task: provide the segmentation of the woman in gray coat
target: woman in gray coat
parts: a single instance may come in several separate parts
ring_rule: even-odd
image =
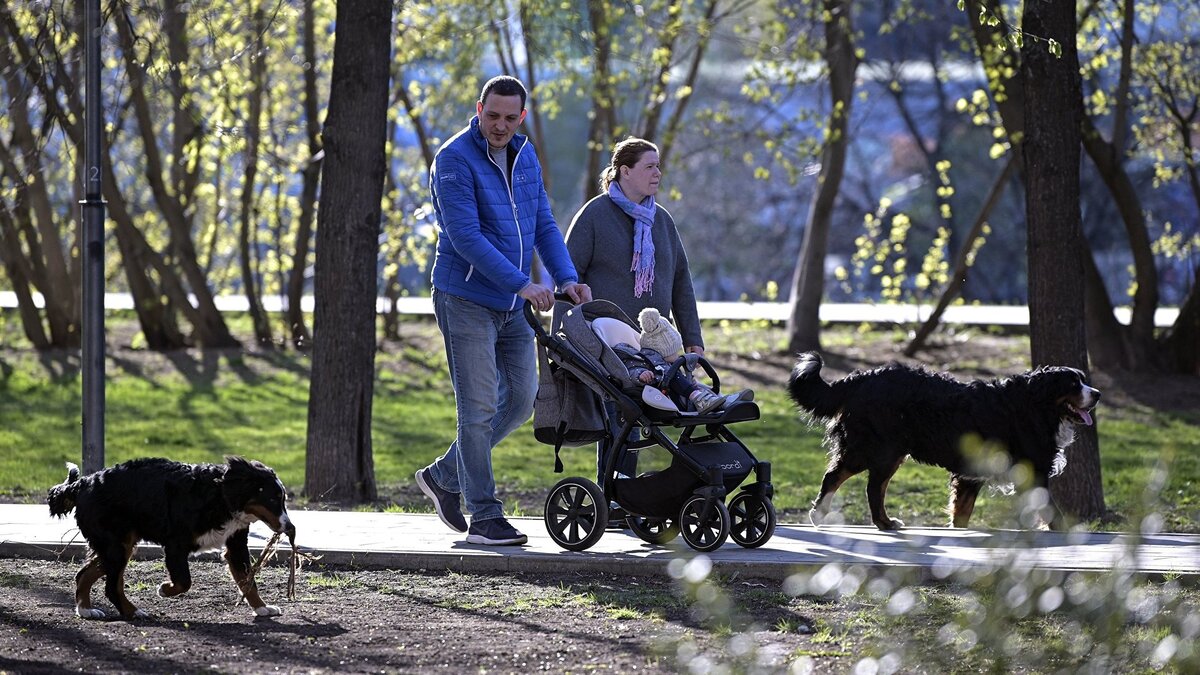
[[[638,138],[629,138],[615,145],[610,165],[605,168],[600,177],[601,194],[586,203],[574,216],[566,236],[567,247],[581,282],[590,286],[594,298],[612,301],[629,317],[637,317],[644,308],[655,307],[662,316],[672,319],[682,335],[685,351],[703,354],[704,344],[686,252],[670,213],[655,201],[661,178],[658,149],[652,142]],[[602,441],[598,450],[599,470],[602,474],[606,448]],[[635,466],[618,467],[617,472],[634,476]],[[615,409],[610,415],[615,426]]]
[[[657,146],[643,139],[629,138],[615,145],[610,165],[605,168],[600,177],[601,194],[586,203],[575,215],[566,235],[567,247],[581,282],[591,286],[593,297],[612,301],[629,317],[635,317],[646,307],[656,307],[662,316],[671,318],[682,334],[686,352],[703,353],[704,346],[686,252],[670,213],[655,201],[661,177]]]

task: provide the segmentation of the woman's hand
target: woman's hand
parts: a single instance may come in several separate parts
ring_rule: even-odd
[[[574,303],[578,304],[592,301],[592,294],[589,286],[581,283],[570,283],[563,287],[562,291],[570,297]]]
[[[696,345],[686,347],[685,351],[688,353],[694,353],[703,357],[704,353],[704,347]]]

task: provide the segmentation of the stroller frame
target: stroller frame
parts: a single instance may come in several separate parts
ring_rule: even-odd
[[[640,539],[653,544],[666,544],[680,534],[691,548],[704,552],[715,550],[732,537],[737,544],[750,549],[763,545],[773,534],[776,523],[769,462],[760,461],[726,425],[760,418],[759,409],[754,402],[739,402],[728,408],[704,414],[661,410],[640,404],[615,377],[564,337],[547,332],[529,303],[525,303],[523,312],[552,368],[564,368],[602,399],[615,403],[622,424],[615,436],[610,436],[600,486],[588,478],[572,477],[558,481],[547,497],[544,517],[550,537],[567,550],[585,550],[598,542],[608,525],[611,502],[627,512],[626,524]],[[628,455],[653,446],[663,447],[672,457],[670,468],[634,477],[618,478],[615,470]],[[693,363],[705,371],[714,391],[720,392],[720,377],[702,355],[679,356],[663,379],[671,378],[679,368]],[[662,430],[667,426],[683,430],[676,442]],[[614,306],[611,311],[636,330],[631,320]],[[571,303],[565,294],[555,294],[559,302]],[[734,489],[739,491],[726,506],[726,498]],[[641,497],[658,492],[659,500]],[[742,484],[752,471],[755,481]],[[642,438],[634,439],[634,430],[640,430]]]

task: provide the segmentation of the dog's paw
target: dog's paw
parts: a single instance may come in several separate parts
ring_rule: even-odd
[[[905,525],[903,521],[893,518],[889,518],[881,521],[875,521],[877,528],[882,531],[893,531],[903,529]]]
[[[78,617],[85,619],[94,620],[103,619],[107,616],[105,611],[97,608],[84,608],[76,606],[75,612]]]
[[[150,617],[149,613],[141,609],[136,609],[133,613],[129,618],[134,619],[146,619]]]
[[[264,605],[254,609],[255,614],[260,617],[266,617],[281,616],[283,613],[279,607],[268,605]]]
[[[809,518],[812,525],[816,527],[831,525],[844,525],[844,520],[841,513],[837,511],[831,511],[829,508],[815,507],[809,511]]]
[[[158,595],[165,598],[177,596],[185,592],[190,589],[185,586],[178,586],[169,581],[161,583],[158,589]]]

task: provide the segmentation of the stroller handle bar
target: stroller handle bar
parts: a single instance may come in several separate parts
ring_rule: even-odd
[[[533,329],[538,338],[547,339],[548,335],[542,326],[531,303],[527,300],[523,302],[523,311],[526,319]],[[570,296],[563,292],[554,292],[554,298],[556,302],[564,302],[573,306],[574,302]]]

